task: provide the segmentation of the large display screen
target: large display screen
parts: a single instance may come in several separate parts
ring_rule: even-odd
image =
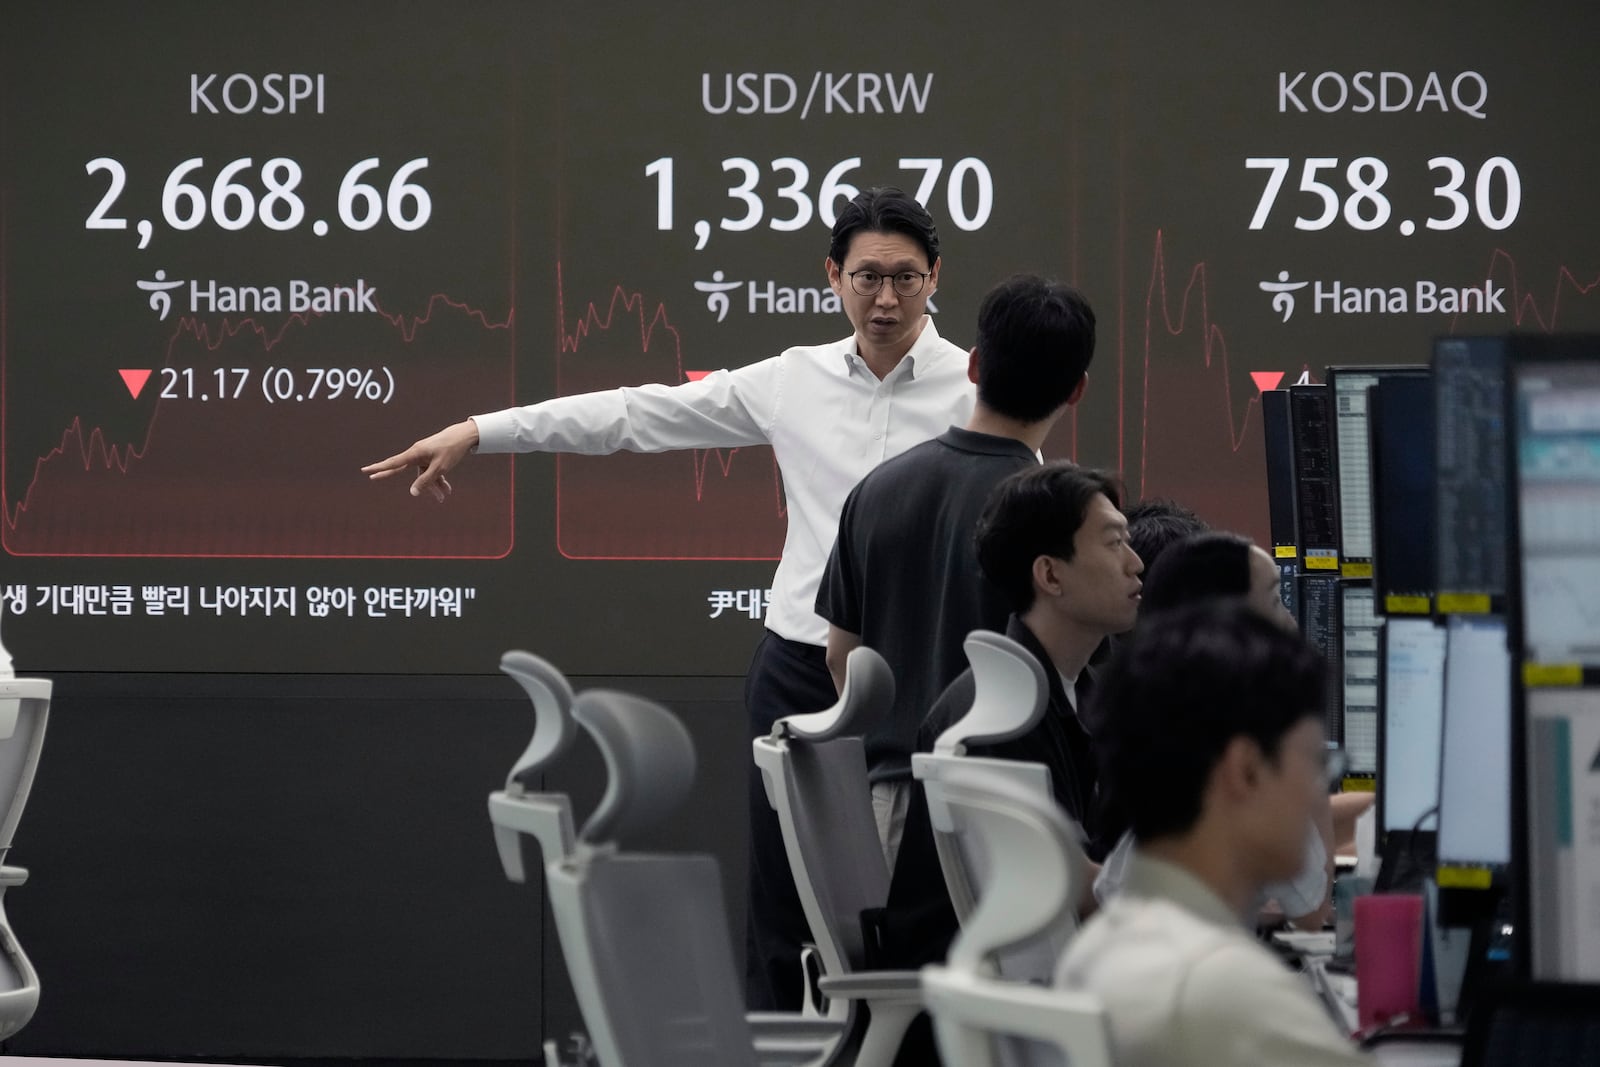
[[[1435,335],[1600,327],[1600,220],[1591,209],[1596,118],[1572,74],[1588,68],[1600,12],[1573,7],[1556,32],[1518,33],[1506,14],[1432,2],[1384,12],[1383,27],[1340,7],[1012,4],[1002,12],[939,0],[904,9],[514,2],[22,3],[0,15],[0,569],[7,643],[24,671],[482,672],[509,646],[532,647],[572,673],[739,674],[749,659],[786,521],[783,482],[764,448],[613,457],[475,457],[458,469],[447,505],[409,498],[402,479],[369,485],[358,469],[463,416],[586,389],[649,381],[671,384],[850,332],[823,275],[830,219],[855,188],[894,182],[926,202],[940,224],[944,262],[934,314],[942,335],[968,347],[983,292],[1012,271],[1040,271],[1080,285],[1098,310],[1100,340],[1087,394],[1043,452],[1121,471],[1130,497],[1167,496],[1263,541],[1268,530],[1259,392],[1335,364],[1425,362]]]

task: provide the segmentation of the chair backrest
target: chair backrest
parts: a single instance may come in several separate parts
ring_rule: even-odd
[[[913,774],[923,787],[935,844],[946,886],[957,918],[965,923],[984,887],[994,875],[995,868],[982,843],[964,832],[964,826],[951,812],[947,799],[947,779],[965,768],[979,767],[1043,798],[1052,796],[1049,770],[1044,764],[1026,761],[932,753],[918,753],[912,757]],[[1075,913],[1069,913],[1063,920],[1070,929],[1075,927]],[[1045,980],[1051,972],[1048,968],[1032,977]]]
[[[996,868],[981,839],[963,831],[963,824],[952,815],[946,800],[946,777],[964,768],[981,767],[992,777],[1003,778],[1044,798],[1052,797],[1049,770],[1041,763],[967,756],[968,745],[1003,743],[1026,734],[1039,723],[1048,702],[1048,683],[1038,659],[1019,643],[1000,634],[981,630],[971,633],[964,644],[972,670],[975,694],[970,709],[938,737],[934,752],[912,756],[913,775],[923,786],[938,855],[955,914],[964,924]],[[1002,952],[998,959],[1001,975],[1011,979],[1049,981],[1060,952],[1077,928],[1076,910],[1069,909],[1031,941]]]
[[[847,680],[837,705],[823,712],[780,719],[769,736],[754,739],[753,751],[769,800],[777,814],[799,895],[826,975],[844,975],[865,967],[866,944],[862,926],[863,911],[882,908],[888,897],[889,874],[877,830],[860,732],[891,712],[894,690],[892,672],[879,654],[864,646],[853,650],[847,660]]]
[[[545,867],[549,901],[585,1025],[602,1067],[701,1067],[705,1064],[754,1064],[755,1053],[731,946],[717,863],[707,855],[653,855],[624,852],[622,846],[672,814],[693,784],[696,756],[687,730],[664,707],[623,693],[589,690],[575,699],[571,714],[599,746],[609,775],[605,795],[580,831],[575,850]]]
[[[944,1061],[976,1067],[1067,1063],[1072,1067],[1098,1067],[1111,1064],[1109,1033],[1102,1008],[1091,996],[993,977],[992,957],[1033,941],[1071,911],[1087,877],[1087,862],[1079,846],[1076,829],[1052,799],[979,765],[953,770],[946,778],[946,802],[963,832],[980,843],[992,863],[1008,875],[988,881],[951,948],[946,966],[923,969],[923,990]]]
[[[33,783],[46,730],[53,682],[41,679],[0,679],[0,805],[4,805],[0,819],[0,862],[10,848]]]
[[[53,686],[48,679],[0,679],[0,806],[0,861],[6,859],[32,786],[44,740]],[[2,903],[5,889],[24,883],[28,872],[18,867],[0,866],[0,1040],[8,1039],[24,1027],[37,1009],[41,989],[38,975],[13,932]]]
[[[962,754],[966,745],[995,744],[1024,735],[1037,724],[1048,700],[1049,687],[1043,668],[1028,650],[1012,639],[991,631],[975,630],[966,637],[963,647],[972,669],[974,688],[973,703],[966,713],[935,740],[934,752]]]
[[[576,737],[578,727],[570,712],[575,695],[563,674],[548,662],[528,652],[513,650],[503,654],[499,668],[519,683],[528,696],[534,708],[534,729],[529,744],[508,773],[505,789],[491,794],[488,803],[498,851],[509,881],[520,883],[526,880],[521,838],[528,835],[538,840],[545,864],[569,854],[576,843],[570,800],[565,794],[534,792],[546,768],[564,754]]]

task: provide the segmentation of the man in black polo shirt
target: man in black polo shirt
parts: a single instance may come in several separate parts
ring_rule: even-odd
[[[880,465],[852,490],[844,505],[838,535],[818,593],[817,612],[830,623],[826,658],[837,685],[842,685],[845,658],[862,643],[882,654],[896,677],[896,699],[890,720],[867,731],[865,740],[880,834],[891,868],[905,816],[917,727],[939,694],[966,666],[961,642],[973,628],[1002,628],[1010,608],[1003,594],[985,579],[973,546],[973,533],[991,490],[1008,475],[1038,463],[1037,451],[1060,415],[1083,394],[1095,338],[1094,312],[1075,289],[1031,275],[1018,275],[998,285],[983,300],[968,372],[977,386],[977,403],[969,422]]]

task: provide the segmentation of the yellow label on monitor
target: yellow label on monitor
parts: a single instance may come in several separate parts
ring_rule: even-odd
[[[1315,570],[1338,571],[1338,565],[1337,556],[1308,555],[1305,560],[1305,567],[1309,570]]]
[[[1342,779],[1341,788],[1343,792],[1376,792],[1376,778],[1369,776],[1347,776]]]
[[[1439,612],[1446,614],[1489,614],[1491,605],[1489,594],[1440,593],[1438,597]]]
[[[1532,688],[1537,687],[1564,687],[1581,685],[1583,680],[1583,667],[1578,664],[1544,664],[1527,662],[1523,667],[1523,678],[1525,686]]]
[[[1298,557],[1298,550],[1297,546],[1287,545],[1279,545],[1274,547],[1274,556],[1278,559],[1294,559]]]
[[[1489,890],[1492,884],[1492,876],[1489,869],[1478,867],[1446,866],[1440,865],[1436,871],[1436,881],[1439,888]]]
[[[1431,599],[1426,596],[1387,595],[1385,599],[1385,609],[1390,614],[1427,615],[1431,610]]]
[[[1347,579],[1369,579],[1373,577],[1373,564],[1369,562],[1345,562],[1341,568],[1341,576]]]

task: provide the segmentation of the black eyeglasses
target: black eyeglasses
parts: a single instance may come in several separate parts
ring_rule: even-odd
[[[853,290],[860,296],[875,296],[881,289],[886,278],[891,281],[893,292],[903,298],[914,297],[922,291],[931,272],[902,271],[891,275],[885,275],[879,272],[870,270],[858,270],[847,273]]]

